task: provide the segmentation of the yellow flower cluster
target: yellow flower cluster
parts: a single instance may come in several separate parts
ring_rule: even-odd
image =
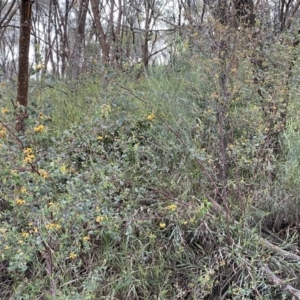
[[[42,125],[38,125],[37,127],[34,127],[34,132],[43,132],[45,128],[44,129],[44,125],[40,124]]]
[[[163,229],[166,227],[166,223],[164,222],[160,222],[159,225],[160,228]]]
[[[25,155],[24,162],[27,163],[32,163],[35,157],[31,148],[25,148],[23,151]]]
[[[67,171],[66,165],[64,164],[60,167],[60,171],[63,173],[66,173]]]
[[[191,217],[193,218],[190,218],[189,222],[192,224],[196,222],[196,218],[195,217]]]
[[[176,211],[177,207],[177,205],[176,204],[172,204],[168,206],[167,205],[166,209],[172,211]]]
[[[95,221],[98,223],[100,223],[104,220],[108,218],[104,216],[99,216],[97,217],[96,217]]]
[[[16,204],[20,206],[25,204],[25,200],[21,199],[16,199]]]
[[[33,227],[33,229],[28,232],[32,233],[38,233],[38,228],[37,227]]]
[[[154,113],[152,113],[148,115],[147,118],[148,121],[151,121],[155,119],[155,117]]]
[[[4,107],[6,108],[1,108],[1,112],[3,115],[9,112],[8,108]]]
[[[86,242],[90,240],[90,236],[88,235],[83,237],[83,241],[85,241]]]
[[[21,187],[20,189],[20,193],[25,194],[27,193],[27,189],[25,187]]]
[[[28,232],[22,232],[21,235],[22,237],[27,238],[28,238],[29,234]]]
[[[30,223],[29,221],[28,226],[32,227],[31,228],[29,231],[30,234],[34,233],[38,233],[38,228],[33,226],[35,225],[31,222]]]
[[[6,135],[6,128],[0,125],[0,138],[4,138]]]
[[[103,140],[103,137],[102,136],[98,136],[98,138],[97,139],[101,141]]]
[[[75,259],[77,256],[78,255],[73,252],[72,251],[69,255],[70,260],[71,259]]]
[[[50,230],[49,229],[59,230],[61,227],[62,226],[56,223],[51,223],[46,225],[46,229]]]
[[[39,172],[40,176],[44,178],[45,179],[47,179],[49,176],[47,172],[43,169],[39,169]]]

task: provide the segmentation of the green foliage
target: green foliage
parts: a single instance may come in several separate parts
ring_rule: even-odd
[[[299,198],[297,120],[295,110],[289,111],[287,126],[280,130],[280,141],[284,151],[280,157],[269,153],[266,144],[270,124],[265,121],[263,108],[265,104],[256,93],[257,86],[249,79],[253,73],[245,52],[240,58],[239,67],[228,72],[228,102],[224,104],[219,76],[223,69],[221,59],[195,53],[192,61],[185,60],[183,67],[175,70],[168,66],[150,69],[148,76],[137,80],[112,74],[103,79],[92,76],[83,80],[80,84],[42,81],[33,84],[26,133],[20,137],[13,129],[13,111],[6,96],[1,99],[0,150],[0,221],[0,263],[2,275],[0,281],[1,299],[155,299],[219,299],[220,295],[225,299],[290,299],[279,288],[269,283],[263,273],[263,264],[267,263],[287,278],[297,278],[299,266],[286,261],[261,245],[258,238],[261,226],[272,231],[272,218],[277,218],[278,231],[282,229],[282,220],[292,211],[291,225],[296,218],[295,207]],[[227,175],[225,188],[220,173],[220,106],[226,110],[224,127],[228,141],[226,147]],[[272,69],[276,74],[265,74],[272,79],[272,94],[279,96],[283,84],[279,84],[283,70]],[[281,238],[287,251],[295,248],[296,232],[290,229]],[[226,188],[229,213],[238,221],[232,223],[226,213],[222,189]],[[273,169],[277,171],[277,178],[269,180]],[[283,203],[284,195],[294,195]],[[225,210],[216,213],[218,205]],[[290,105],[297,105],[292,97]],[[285,215],[279,215],[285,207]]]

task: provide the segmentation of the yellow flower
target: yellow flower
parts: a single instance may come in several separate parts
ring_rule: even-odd
[[[2,126],[0,126],[0,138],[4,138],[5,137],[7,132],[6,133],[6,128],[5,128]]]
[[[38,233],[38,228],[36,227],[32,227],[31,231],[30,229],[29,232],[30,234],[34,233]],[[33,224],[32,223],[32,225],[33,225]]]
[[[83,241],[85,241],[86,242],[90,240],[90,236],[88,235],[83,237]]]
[[[60,170],[62,173],[66,173],[66,167],[64,163],[60,168]]]
[[[1,125],[0,126],[0,138],[4,138],[5,137],[7,132],[6,133],[6,128]]]
[[[48,229],[54,229],[58,230],[62,227],[58,224],[56,223],[52,223],[48,224],[45,226],[47,230]]]
[[[27,193],[27,189],[25,187],[21,187],[23,188],[20,188],[20,193],[25,194]]]
[[[196,220],[195,217],[191,217],[193,218],[190,218],[189,222],[192,224],[195,223]]]
[[[23,149],[23,151],[25,155],[24,162],[27,163],[32,163],[35,157],[33,153],[32,148],[27,148]]]
[[[29,233],[27,232],[22,232],[21,236],[25,238],[27,238],[29,235]]]
[[[49,177],[48,173],[44,170],[43,169],[39,169],[39,172],[40,176],[44,178],[45,179],[47,179]]]
[[[103,137],[102,136],[98,136],[98,138],[97,139],[101,141],[102,139],[103,141]]]
[[[34,127],[34,132],[43,132],[44,130],[44,125],[41,124],[41,125],[36,126],[38,127]]]
[[[1,111],[2,114],[5,114],[9,112],[8,108],[4,107],[6,108],[2,108]]]
[[[147,120],[152,121],[154,118],[155,120],[155,116],[154,113],[151,113],[151,114],[147,116]]]
[[[168,206],[167,205],[166,209],[172,211],[176,211],[177,207],[177,205],[176,204],[172,204]]]
[[[77,256],[78,255],[73,252],[72,251],[69,255],[70,260],[71,259],[75,259]]]
[[[32,163],[35,157],[33,154],[29,154],[31,155],[27,155],[24,159],[24,162],[27,163]]]
[[[22,151],[26,154],[25,155],[33,154],[31,153],[33,152],[32,148],[28,148],[30,147],[26,148]]]
[[[166,227],[166,223],[164,222],[160,222],[159,225],[160,228],[163,229]]]
[[[21,199],[17,199],[16,202],[16,204],[20,206],[25,204],[25,200]]]
[[[10,246],[6,246],[5,245],[4,250],[9,250],[10,248]]]
[[[104,217],[102,216],[98,216],[95,221],[98,223],[101,223],[104,219]]]

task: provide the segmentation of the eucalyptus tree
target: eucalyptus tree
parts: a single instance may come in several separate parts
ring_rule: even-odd
[[[18,72],[18,77],[17,82],[18,82],[16,103],[17,105],[17,110],[15,118],[16,122],[16,130],[20,132],[25,132],[25,120],[27,117],[27,113],[28,95],[29,73],[29,49],[30,45],[31,25],[31,16],[33,0],[22,0],[20,3],[20,22],[19,45]]]
[[[83,69],[84,54],[85,44],[85,33],[87,19],[87,15],[89,4],[89,0],[80,0],[79,5],[79,7],[77,15],[77,21],[75,37],[75,42],[73,47],[72,54],[70,61],[72,76],[72,78],[77,79],[79,75]]]

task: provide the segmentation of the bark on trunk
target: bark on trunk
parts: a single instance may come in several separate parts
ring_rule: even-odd
[[[20,26],[19,49],[18,72],[18,77],[17,100],[16,98],[17,108],[15,120],[16,122],[16,130],[19,132],[25,132],[25,120],[27,116],[27,112],[26,110],[28,102],[28,95],[29,73],[29,52],[30,40],[31,24],[31,20],[32,0],[22,0],[20,4]]]
[[[84,56],[83,52],[84,46],[84,40],[85,28],[87,12],[88,10],[89,0],[81,0],[78,18],[78,22],[76,36],[75,40],[73,56],[72,73],[72,78],[77,79],[78,79],[82,66],[82,61]]]
[[[100,21],[99,12],[99,2],[96,0],[91,0],[91,6],[93,14],[95,27],[97,36],[99,39],[102,50],[102,60],[104,64],[108,65],[110,61],[110,44],[107,40],[107,37],[104,31]]]

